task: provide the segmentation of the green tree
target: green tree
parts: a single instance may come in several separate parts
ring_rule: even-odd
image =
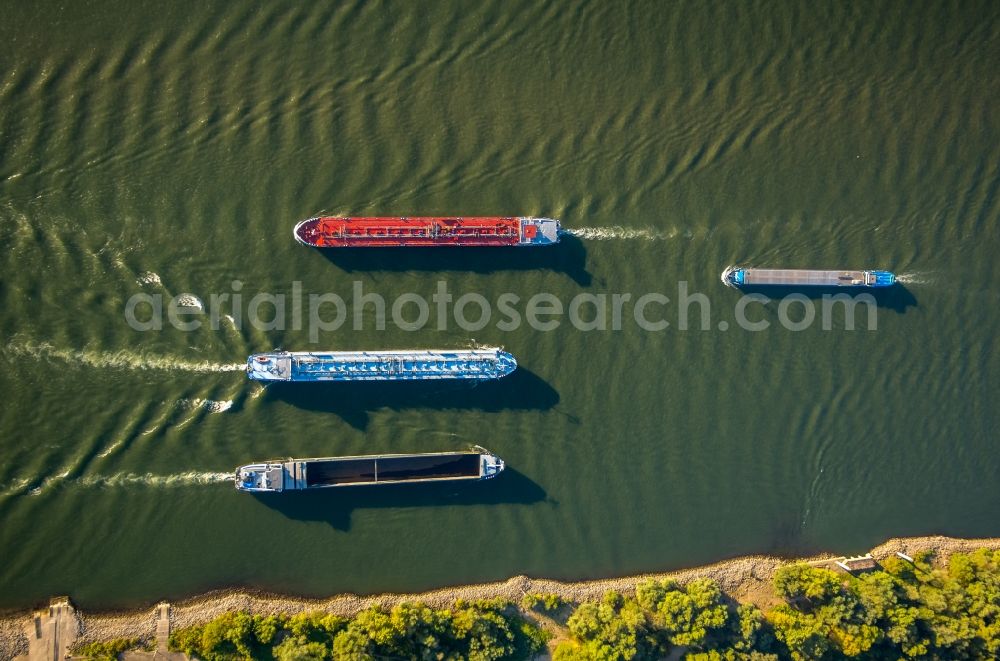
[[[201,647],[202,633],[205,626],[199,625],[182,628],[171,631],[168,641],[168,645],[170,650],[184,653],[189,656],[195,656],[200,654]]]
[[[525,593],[521,602],[522,607],[527,610],[537,610],[554,611],[565,605],[565,602],[559,595],[551,593]]]
[[[231,659],[253,659],[255,643],[255,617],[243,611],[225,614],[205,625],[203,629],[199,656],[208,661]]]
[[[793,659],[819,659],[832,649],[832,643],[828,637],[828,630],[820,619],[812,614],[800,612],[787,605],[781,605],[770,612],[769,619],[773,625],[777,640],[784,644]]]
[[[630,659],[655,657],[665,651],[650,633],[645,613],[638,601],[610,591],[598,602],[585,602],[578,607],[567,623],[572,640],[562,643],[556,648],[554,656],[556,660],[577,659],[599,661],[622,661]]]
[[[372,661],[376,658],[373,653],[374,646],[373,642],[366,632],[352,623],[348,627],[337,634],[333,644],[333,657],[339,661]]]
[[[773,585],[778,596],[789,601],[804,600],[815,602],[824,602],[842,590],[842,578],[830,570],[812,567],[802,564],[793,564],[778,569],[773,578]]]
[[[774,638],[770,624],[757,606],[750,604],[742,604],[738,606],[735,620],[732,624],[732,630],[729,635],[727,643],[734,651],[743,653],[759,652],[763,653],[768,652],[773,648]]]
[[[710,635],[721,632],[729,620],[729,611],[723,600],[723,594],[717,583],[709,579],[697,579],[683,588],[673,581],[645,581],[636,586],[637,602],[650,613],[652,623],[671,645],[701,649],[708,645]]]
[[[272,654],[277,661],[322,661],[331,657],[332,649],[320,642],[311,642],[307,638],[299,636],[290,636],[277,645],[272,650]]]

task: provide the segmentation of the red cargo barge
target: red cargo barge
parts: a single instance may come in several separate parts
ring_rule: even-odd
[[[296,240],[305,245],[322,248],[345,247],[517,246],[551,245],[559,241],[560,225],[558,220],[546,218],[518,217],[317,217],[302,221],[295,226],[294,233]]]

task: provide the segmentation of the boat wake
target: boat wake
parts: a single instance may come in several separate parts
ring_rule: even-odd
[[[56,486],[93,488],[109,488],[126,487],[139,485],[155,488],[166,488],[205,485],[229,482],[235,478],[233,472],[191,471],[167,475],[148,473],[118,473],[111,475],[95,475],[69,479],[69,470],[60,474],[47,477],[39,482],[31,479],[23,479],[15,482],[2,492],[0,496],[16,496],[21,495],[36,496]],[[36,486],[32,487],[33,482]]]
[[[903,284],[925,285],[934,283],[936,279],[932,273],[916,272],[908,272],[906,273],[896,274],[896,280]]]
[[[147,271],[140,274],[137,279],[137,283],[141,285],[149,285],[162,286],[162,281],[160,277],[156,272]]]
[[[186,361],[162,356],[148,356],[127,351],[111,352],[103,352],[88,350],[70,350],[57,348],[48,343],[24,342],[12,341],[5,346],[4,352],[11,356],[35,358],[41,360],[58,360],[73,364],[96,368],[135,370],[181,371],[203,373],[244,371],[245,363],[215,363],[207,361],[199,362]]]
[[[15,481],[7,485],[1,493],[0,491],[0,496],[10,496],[24,493],[31,483],[30,479],[27,478]]]
[[[650,227],[640,228],[630,228],[622,226],[607,226],[601,227],[578,228],[574,229],[564,228],[563,232],[585,240],[643,240],[652,241],[672,239],[676,236],[678,232],[664,232]]]
[[[138,485],[157,487],[175,487],[212,484],[232,481],[234,473],[230,472],[207,472],[190,471],[176,474],[160,475],[149,473],[142,474],[134,473],[119,473],[108,476],[99,475],[83,477],[73,481],[74,484],[87,487],[116,487]]]
[[[220,401],[207,399],[195,398],[193,399],[183,399],[179,401],[179,404],[189,409],[199,409],[204,410],[210,413],[221,413],[227,411],[233,407],[234,400],[222,400]]]

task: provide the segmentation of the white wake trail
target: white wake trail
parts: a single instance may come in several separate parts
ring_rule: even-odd
[[[207,361],[195,362],[160,356],[149,356],[127,351],[109,352],[61,349],[48,343],[28,342],[15,342],[7,343],[5,352],[14,356],[29,357],[42,360],[53,359],[94,368],[137,370],[181,371],[203,373],[244,371],[245,363],[215,363]]]
[[[166,488],[205,485],[229,482],[235,478],[234,472],[193,471],[173,474],[133,473],[117,473],[110,475],[93,475],[69,479],[69,470],[59,474],[47,477],[36,487],[27,490],[33,479],[22,479],[9,486],[0,496],[12,496],[21,495],[36,496],[56,486],[95,488],[108,488],[138,486],[157,488]]]
[[[204,485],[232,481],[234,477],[234,472],[208,472],[191,471],[176,474],[160,475],[149,473],[142,474],[134,473],[119,473],[108,476],[97,475],[84,477],[74,480],[75,484],[90,487],[114,487],[138,485],[157,487],[177,487],[195,485]]]
[[[161,278],[156,272],[146,271],[138,275],[137,283],[141,285],[149,285],[162,286],[162,282]]]
[[[196,398],[192,399],[183,399],[178,402],[180,405],[189,409],[203,409],[210,413],[220,413],[230,410],[234,403],[234,400],[216,400]]]
[[[664,232],[651,227],[637,228],[630,228],[622,226],[607,226],[603,227],[576,228],[574,229],[564,228],[564,232],[585,240],[645,240],[650,241],[671,239],[676,236],[677,232]]]
[[[918,285],[933,284],[936,280],[934,273],[914,272],[908,272],[906,273],[896,274],[896,280],[903,284],[914,284]]]

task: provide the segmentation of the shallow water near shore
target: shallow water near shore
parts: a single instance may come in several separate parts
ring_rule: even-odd
[[[997,456],[1000,191],[1000,4],[720,3],[435,3],[351,2],[309,7],[282,1],[262,5],[118,3],[68,5],[43,2],[8,7],[0,32],[0,364],[0,547],[0,608],[22,607],[65,593],[86,608],[125,607],[234,585],[304,595],[413,591],[527,575],[569,580],[668,570],[745,554],[862,551],[891,536],[936,534],[986,538],[1000,534],[1000,460]],[[262,388],[240,373],[247,353],[272,349],[462,347],[505,345],[522,368],[497,384]],[[260,498],[234,492],[228,475],[240,463],[276,457],[451,450],[484,445],[506,459],[510,470],[493,482]],[[533,250],[318,253],[293,243],[293,223],[317,213],[532,215],[558,217],[569,232],[558,247]],[[718,274],[731,263],[778,267],[885,268],[900,274],[901,287],[877,294],[877,331],[862,308],[851,331],[838,307],[824,331],[821,298],[800,299],[785,311],[797,320],[811,306],[817,320],[801,332],[784,328],[777,302],[748,305],[746,316],[771,323],[760,333],[742,329],[735,315],[740,293],[721,284]],[[425,328],[408,332],[392,321],[391,303],[406,292],[431,300],[441,281],[453,296],[517,294],[522,319],[531,296],[549,292],[566,307],[580,294],[631,294],[618,329],[580,331],[564,314],[554,330],[498,328],[499,313],[483,329],[439,328],[435,305]],[[135,294],[196,297],[206,312],[201,329],[135,331],[125,320],[126,302]],[[357,285],[388,300],[386,329],[377,331],[373,309],[310,342],[308,295],[335,292],[350,304]],[[301,327],[262,331],[247,324],[247,302],[260,292],[292,296],[298,290],[305,305]],[[681,292],[705,294],[710,310],[706,330],[693,303],[688,330],[679,329]],[[671,322],[665,330],[643,329],[632,313],[637,299],[654,292],[671,300],[647,306],[647,317]],[[220,304],[216,331],[208,321],[213,294],[243,297],[242,313]]]

